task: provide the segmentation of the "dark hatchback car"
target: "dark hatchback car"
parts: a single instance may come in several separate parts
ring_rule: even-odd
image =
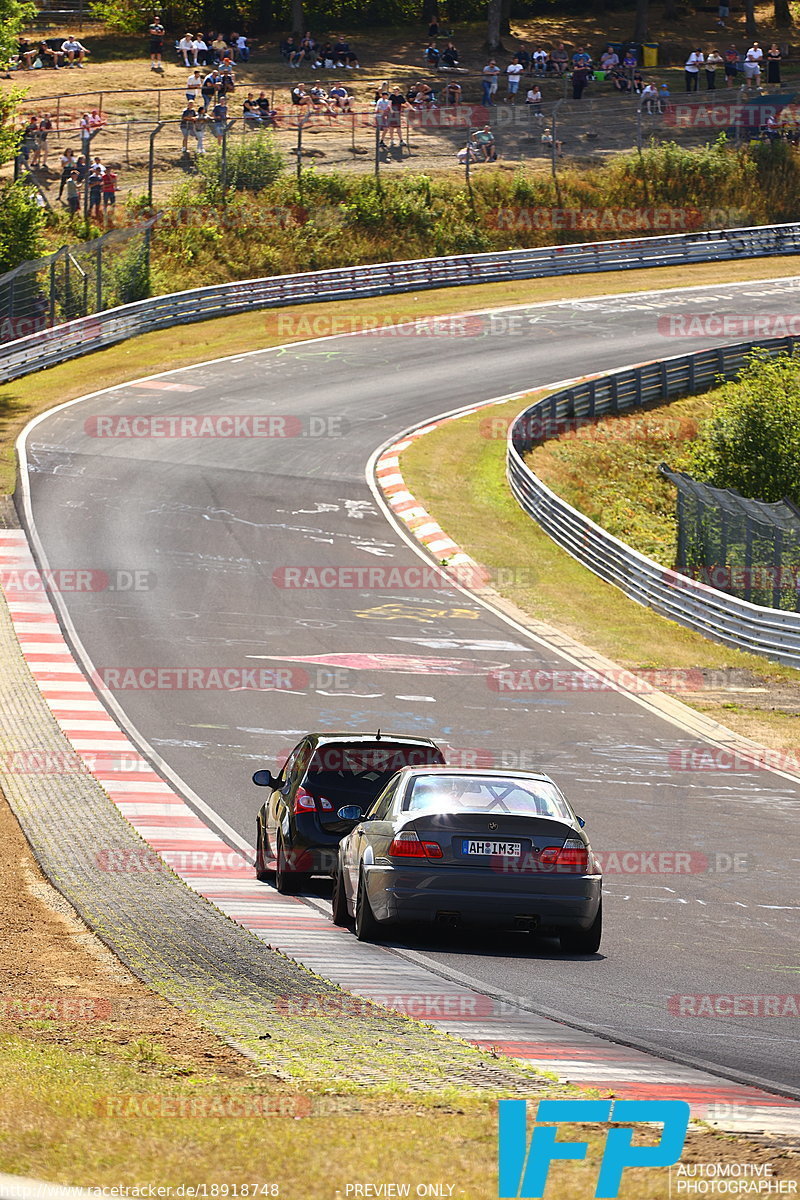
[[[292,751],[276,777],[268,770],[255,771],[252,782],[272,790],[258,812],[256,842],[256,876],[263,881],[273,875],[278,892],[289,893],[306,883],[311,874],[332,875],[336,868],[338,843],[376,799],[392,776],[405,767],[444,764],[443,753],[430,739],[378,734],[307,734]],[[345,805],[352,807],[349,818],[340,812]]]
[[[549,776],[525,772],[457,769],[448,767],[402,769],[339,845],[339,863],[334,877],[333,920],[342,926],[354,918],[356,935],[362,940],[374,940],[389,924],[407,921],[506,927],[560,938],[563,951],[590,955],[599,949],[602,929],[601,873],[583,829],[583,823]],[[358,815],[344,808],[342,818]]]

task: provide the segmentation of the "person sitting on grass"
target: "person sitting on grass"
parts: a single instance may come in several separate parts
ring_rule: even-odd
[[[542,144],[547,148],[551,149],[555,146],[556,154],[560,156],[563,150],[563,143],[560,139],[556,139],[554,144],[553,134],[551,129],[548,125],[544,130],[541,136]]]
[[[434,70],[438,70],[441,53],[433,41],[425,48],[424,55],[426,64]]]
[[[463,148],[457,152],[457,160],[460,165],[466,165],[467,162],[476,164],[479,160],[476,146],[473,141],[468,141]]]
[[[607,73],[620,65],[620,59],[613,46],[609,44],[606,50],[601,57],[600,62],[601,69]]]
[[[194,50],[194,39],[191,33],[187,31],[177,44],[176,48],[183,59],[183,62],[186,67],[195,66],[197,62]]]
[[[274,127],[277,113],[266,94],[266,91],[262,89],[257,98],[257,106],[262,126],[269,126]]]
[[[457,106],[461,104],[462,96],[462,89],[460,84],[455,81],[449,81],[446,86],[444,96],[444,101],[445,105]]]
[[[352,51],[348,41],[340,35],[338,35],[333,47],[333,53],[335,62],[337,67],[344,67],[348,69],[360,69],[360,65],[357,54]]]
[[[75,66],[82,67],[86,56],[91,52],[79,41],[70,34],[61,44],[61,52],[66,60],[66,65],[70,67]]]
[[[249,92],[243,103],[242,109],[243,125],[245,132],[248,130],[258,130],[261,124],[260,113],[257,100],[252,92]]]
[[[451,69],[457,68],[459,63],[459,54],[457,49],[452,41],[450,41],[441,55],[441,65],[446,68]]]
[[[329,95],[332,102],[339,111],[347,113],[352,113],[352,99],[344,85],[337,81],[331,89]]]
[[[483,129],[476,132],[474,136],[474,140],[479,150],[483,155],[483,161],[496,161],[497,157],[497,153],[494,135],[492,134],[490,126],[486,124]]]
[[[330,102],[326,91],[322,86],[316,85],[309,88],[309,95],[314,114],[319,115],[323,113],[330,115],[335,115],[335,108]]]
[[[536,117],[541,117],[541,106],[543,97],[538,83],[534,83],[527,93],[525,103],[531,113]]]
[[[329,40],[316,50],[315,60],[312,63],[312,69],[322,69],[331,70],[335,68],[335,63],[332,43]]]

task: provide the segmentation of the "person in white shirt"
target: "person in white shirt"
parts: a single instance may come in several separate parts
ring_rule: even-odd
[[[90,53],[78,40],[70,36],[61,45],[61,52],[68,66],[76,65],[82,68],[85,56]]]
[[[532,71],[538,75],[546,75],[548,56],[546,49],[540,48],[533,51],[531,59]]]
[[[391,115],[392,106],[387,92],[383,92],[375,103],[375,123],[380,133],[380,148],[386,149],[385,138],[385,131],[389,127]]]
[[[507,100],[515,104],[520,84],[520,78],[523,72],[523,67],[515,56],[506,68],[507,78]]]
[[[192,47],[195,65],[201,64],[206,65],[207,60],[208,48],[207,44],[202,34],[198,33],[193,39]]]
[[[701,49],[698,48],[690,53],[685,63],[685,72],[686,92],[689,93],[698,90],[699,76],[699,72],[704,63],[704,57]]]
[[[246,36],[241,35],[236,38],[235,49],[239,61],[245,63],[249,61],[250,54],[250,50]]]
[[[748,89],[751,87],[758,87],[760,82],[761,60],[763,56],[763,52],[758,43],[754,42],[752,47],[748,50],[745,56],[743,66],[743,70]]]
[[[649,113],[660,112],[661,108],[658,89],[654,84],[647,82],[643,88],[641,94],[641,104],[642,110]]]
[[[188,78],[186,84],[186,99],[189,104],[194,104],[202,87],[203,77],[199,71],[195,68]]]
[[[194,49],[194,40],[192,34],[187,32],[180,40],[176,46],[183,59],[184,64],[187,68],[191,65],[197,66],[197,58]]]

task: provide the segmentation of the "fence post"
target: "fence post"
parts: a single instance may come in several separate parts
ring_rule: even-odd
[[[155,140],[156,137],[163,127],[164,123],[160,121],[151,133],[149,139],[148,179],[148,206],[152,209],[153,197],[154,150]]]
[[[779,526],[775,531],[773,546],[773,586],[772,607],[777,609],[781,608],[782,560],[782,548],[783,532]]]
[[[375,154],[374,159],[375,175],[376,181],[380,181],[380,144],[382,131],[376,117],[375,136]]]
[[[96,311],[100,312],[103,308],[103,294],[102,271],[102,238],[98,243],[96,251]]]
[[[59,254],[55,254],[50,262],[49,279],[50,294],[49,301],[49,327],[55,326],[55,308],[56,286],[56,265]]]

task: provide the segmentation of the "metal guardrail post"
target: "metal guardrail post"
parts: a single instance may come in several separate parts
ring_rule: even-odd
[[[149,137],[148,176],[148,187],[147,191],[148,199],[148,206],[152,209],[153,193],[154,153],[155,138],[164,126],[165,123],[159,121],[151,133]]]

